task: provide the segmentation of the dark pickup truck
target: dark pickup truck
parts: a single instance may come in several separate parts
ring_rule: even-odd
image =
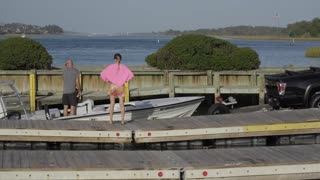
[[[265,78],[266,88],[267,94],[266,94],[269,105],[275,109],[279,109],[280,107],[285,108],[311,108],[320,107],[320,68],[316,67],[310,67],[309,69],[300,71],[292,71],[286,70],[285,73],[272,75],[266,75]]]

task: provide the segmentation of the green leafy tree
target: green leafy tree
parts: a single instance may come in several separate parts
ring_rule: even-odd
[[[0,41],[0,69],[9,70],[19,70],[40,69],[50,69],[52,62],[52,56],[48,54],[47,50],[38,42],[28,38],[14,37],[16,38],[10,38]]]
[[[60,27],[56,25],[49,25],[42,27],[35,25],[26,24],[18,23],[10,23],[8,24],[0,24],[0,34],[60,34],[64,33],[63,29]]]
[[[43,28],[43,29],[47,30],[49,34],[60,34],[64,32],[62,28],[56,25],[48,25]]]
[[[225,40],[214,38],[203,35],[191,34],[186,35],[182,35],[175,38],[168,43],[164,47],[160,49],[156,52],[146,57],[146,62],[151,66],[156,67],[160,69],[169,69],[192,70],[246,70],[255,69],[259,67],[260,61],[257,53],[253,50],[249,48],[239,48]]]
[[[310,35],[313,37],[319,37],[320,33],[320,18],[316,18],[312,20],[310,30]]]
[[[294,33],[297,37],[320,37],[320,18],[315,18],[311,21],[302,21],[287,25],[288,32]]]
[[[211,35],[225,36],[223,35],[234,36],[285,36],[289,35],[289,37],[320,37],[320,18],[315,18],[311,21],[301,21],[290,24],[288,24],[286,28],[280,27],[257,26],[236,26],[214,29],[200,29],[187,31],[183,31],[169,30],[161,33],[163,34],[170,35],[196,34]]]

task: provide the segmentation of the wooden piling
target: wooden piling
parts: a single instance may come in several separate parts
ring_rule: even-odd
[[[212,86],[213,84],[213,75],[212,70],[208,70],[207,73],[207,84],[208,86]]]
[[[220,73],[216,72],[214,74],[214,81],[215,93],[215,97],[221,96],[220,95]]]
[[[175,90],[174,79],[174,75],[172,71],[170,74],[169,72],[169,97],[174,97],[175,95]]]
[[[259,74],[258,80],[259,96],[259,104],[264,104],[265,100],[265,83],[264,74],[260,73],[262,74]]]

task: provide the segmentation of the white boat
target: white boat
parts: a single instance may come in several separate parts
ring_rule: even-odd
[[[84,120],[107,121],[109,120],[109,104],[99,105],[94,105],[94,100],[88,99],[83,102],[78,104],[77,109],[77,115],[63,117],[60,109],[55,108],[44,110],[39,110],[34,113],[27,113],[26,109],[20,95],[14,86],[14,81],[0,81],[0,87],[9,86],[13,93],[11,96],[4,95],[0,95],[0,119],[18,119],[41,120]],[[190,117],[205,98],[202,96],[195,96],[193,97],[185,97],[165,98],[136,101],[125,103],[125,121],[145,119],[150,120],[180,117]],[[115,104],[113,119],[115,121],[120,121],[121,119],[119,104]],[[18,99],[14,104],[12,98]],[[10,105],[15,107],[11,108],[10,109]]]

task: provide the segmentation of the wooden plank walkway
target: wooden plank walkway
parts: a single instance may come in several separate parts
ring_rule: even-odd
[[[116,143],[131,142],[133,139],[135,143],[142,143],[165,142],[211,139],[239,138],[246,137],[271,136],[301,134],[315,134],[320,133],[320,111],[317,109],[306,109],[302,110],[261,112],[212,116],[197,116],[185,118],[180,118],[156,120],[135,120],[125,125],[118,123],[111,125],[107,122],[91,121],[49,121],[45,120],[41,121],[29,120],[0,120],[0,141],[32,141],[65,142],[94,142]]]
[[[132,130],[128,129],[128,126],[123,126],[116,123],[112,126],[106,121],[66,121],[32,120],[0,120],[0,141],[31,141],[64,142],[71,142],[114,143],[130,143],[132,140]]]
[[[311,145],[309,146],[286,146],[270,147],[248,148],[242,148],[220,149],[212,150],[190,151],[185,151],[179,152],[179,157],[190,164],[184,165],[184,179],[232,179],[292,179],[302,179],[306,178],[315,179],[320,179],[320,156],[318,152],[320,145]]]
[[[220,179],[224,178],[231,179],[255,179],[259,178],[264,179],[273,179],[277,178],[286,179],[303,179],[305,178],[320,179],[320,145],[305,145],[303,146],[254,147],[250,148],[219,149],[201,150],[175,151],[24,151],[0,151],[0,179]]]
[[[148,142],[159,142],[182,141],[190,140],[232,138],[266,136],[282,135],[301,134],[311,134],[320,133],[320,113],[319,109],[305,109],[301,110],[280,111],[233,114],[214,116],[196,116],[188,118],[165,119],[161,120],[141,122],[143,121],[134,122],[138,128],[134,130],[135,134],[135,142],[139,143]]]

